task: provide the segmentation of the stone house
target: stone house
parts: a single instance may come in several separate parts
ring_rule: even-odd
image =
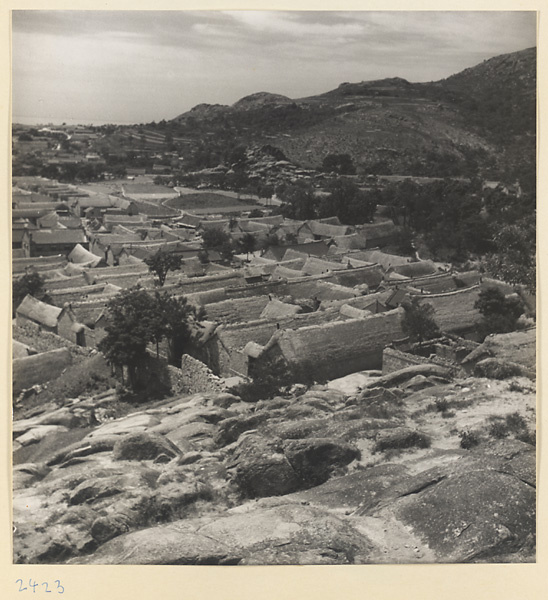
[[[89,249],[89,241],[83,229],[53,229],[51,230],[28,230],[23,234],[22,247],[25,257],[49,256],[61,254],[67,256],[73,249],[75,245],[80,244],[84,249]]]

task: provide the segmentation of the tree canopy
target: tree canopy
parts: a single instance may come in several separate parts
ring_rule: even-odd
[[[481,292],[474,306],[479,310],[483,317],[480,327],[481,332],[485,335],[493,333],[504,333],[514,331],[516,328],[517,321],[524,311],[524,307],[523,303],[519,297],[515,296],[506,297],[500,289],[493,287],[489,287]]]
[[[111,364],[127,369],[129,382],[134,389],[138,382],[138,370],[146,359],[148,344],[155,343],[158,352],[158,345],[164,338],[168,345],[170,362],[177,364],[181,357],[189,340],[192,323],[198,321],[203,317],[183,298],[175,298],[166,293],[157,292],[153,295],[138,286],[121,292],[107,304],[107,315],[108,323],[105,329],[106,335],[97,346]]]
[[[353,182],[343,178],[338,178],[329,183],[326,190],[330,194],[322,200],[319,206],[318,215],[321,219],[334,216],[338,217],[341,222],[348,225],[353,225],[371,222],[375,213],[380,197],[379,193],[375,190],[367,191],[362,190]]]
[[[405,311],[402,322],[402,329],[410,338],[416,341],[422,341],[434,338],[440,335],[440,330],[434,318],[435,310],[431,304],[424,302],[416,295],[412,299],[402,304]]]
[[[203,245],[205,250],[217,250],[227,261],[232,257],[233,251],[230,235],[220,228],[211,228],[202,232],[202,237]]]
[[[250,233],[246,233],[238,242],[238,244],[240,251],[247,254],[247,258],[249,258],[249,253],[255,251],[257,244],[255,237]]]
[[[179,270],[182,265],[182,258],[181,256],[170,253],[160,251],[155,254],[145,259],[144,261],[148,266],[150,271],[156,275],[160,286],[163,286],[167,277],[168,271]]]

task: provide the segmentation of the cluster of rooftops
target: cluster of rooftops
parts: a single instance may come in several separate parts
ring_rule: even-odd
[[[517,292],[509,285],[483,277],[478,271],[454,272],[450,265],[387,252],[382,249],[398,235],[398,226],[381,215],[376,223],[352,227],[342,225],[336,218],[310,221],[294,221],[277,215],[254,218],[205,219],[186,213],[162,222],[139,213],[131,214],[112,204],[92,217],[77,214],[83,198],[62,198],[63,185],[41,180],[39,192],[23,180],[13,194],[18,211],[22,205],[45,204],[45,199],[19,201],[30,194],[47,195],[49,185],[58,197],[50,196],[51,212],[34,217],[13,212],[14,233],[24,218],[27,222],[22,239],[22,253],[13,248],[13,278],[17,278],[33,269],[41,275],[49,300],[47,304],[28,295],[16,310],[17,323],[29,322],[81,346],[95,347],[105,334],[107,303],[120,291],[138,285],[152,292],[158,286],[144,259],[160,251],[178,254],[182,259],[182,269],[170,272],[162,289],[205,309],[206,318],[197,327],[189,353],[206,363],[218,377],[248,376],[259,363],[282,359],[291,364],[323,376],[338,377],[359,370],[379,368],[384,347],[405,338],[401,324],[405,299],[417,296],[434,307],[436,320],[442,331],[472,338],[481,316],[474,305],[482,288],[495,285],[508,294]],[[235,239],[251,234],[263,250],[236,256],[229,265],[214,251],[204,261],[201,234],[209,228],[221,229]],[[260,243],[275,235],[279,243],[269,246]],[[67,215],[56,207],[61,204],[68,207]]]

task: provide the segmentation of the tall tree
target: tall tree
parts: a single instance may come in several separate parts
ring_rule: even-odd
[[[329,183],[327,187],[329,195],[321,201],[319,209],[319,216],[323,218],[337,216],[341,222],[349,225],[360,224],[372,221],[380,196],[379,192],[373,191],[365,192],[352,182],[343,178],[338,178]]]
[[[155,330],[159,323],[155,320],[156,312],[156,304],[148,292],[138,287],[122,291],[107,304],[107,313],[108,323],[105,329],[106,335],[98,345],[98,349],[102,352],[110,363],[123,368],[127,368],[129,383],[135,389],[138,381],[137,374],[138,369],[146,357],[147,345],[155,339]]]
[[[178,270],[182,267],[182,258],[181,256],[166,252],[158,251],[158,252],[144,260],[144,261],[148,266],[150,271],[156,275],[160,287],[163,287],[169,271]]]
[[[317,209],[318,201],[315,195],[313,187],[309,184],[299,182],[295,184],[282,184],[276,188],[276,194],[283,203],[281,209],[281,211],[284,217],[300,220],[316,219],[317,215]]]
[[[232,242],[229,234],[219,228],[211,228],[202,232],[202,237],[203,245],[205,250],[217,250],[225,260],[230,260],[233,253]]]
[[[183,297],[177,298],[165,293],[156,292],[155,301],[158,313],[161,314],[162,328],[162,333],[168,344],[169,362],[174,365],[179,366],[183,354],[188,350],[188,346],[191,339],[194,326],[204,317],[204,309],[197,310],[195,306],[188,303],[187,299]]]
[[[147,347],[152,343],[156,345],[157,356],[159,343],[165,339],[168,347],[168,359],[171,364],[178,365],[183,353],[187,351],[193,328],[204,316],[203,310],[199,311],[184,298],[174,298],[166,292],[161,293],[158,291],[153,295],[138,286],[121,292],[107,304],[108,325],[105,329],[107,334],[97,346],[111,364],[127,369],[129,383],[134,390],[139,382],[139,372],[147,357]]]
[[[524,307],[523,303],[519,297],[515,296],[506,297],[500,289],[493,287],[489,287],[481,292],[474,306],[479,310],[483,317],[480,327],[481,332],[485,335],[493,333],[505,333],[515,330],[518,318],[524,313]]]
[[[247,257],[247,260],[249,260],[249,253],[254,251],[257,245],[255,237],[251,233],[247,233],[239,240],[238,245],[241,251],[246,253]]]
[[[402,330],[412,339],[418,341],[422,341],[437,337],[440,333],[439,328],[434,318],[435,310],[431,304],[421,301],[418,296],[414,296],[411,300],[401,303],[405,311],[402,322]]]

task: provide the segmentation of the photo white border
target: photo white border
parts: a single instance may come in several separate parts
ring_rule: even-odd
[[[9,175],[11,168],[10,81],[10,11],[23,9],[106,10],[217,10],[221,9],[282,10],[539,10],[538,65],[539,78],[539,166],[548,164],[546,147],[547,121],[545,95],[548,91],[546,61],[546,29],[544,22],[548,16],[548,3],[543,1],[423,1],[391,1],[277,0],[266,1],[188,0],[178,2],[165,0],[119,0],[100,2],[81,0],[18,1],[2,0],[0,7],[1,72],[0,85],[0,165],[0,188],[5,203],[0,222],[0,273],[5,284],[0,287],[0,303],[4,318],[0,322],[6,342],[0,346],[0,359],[5,393],[0,424],[2,454],[0,462],[0,533],[0,597],[10,599],[31,596],[37,600],[44,590],[19,592],[16,579],[43,581],[60,580],[65,590],[62,598],[68,600],[108,600],[121,598],[139,600],[277,600],[282,599],[309,600],[391,600],[401,598],[408,600],[542,600],[548,593],[548,555],[545,482],[548,474],[542,432],[547,428],[546,415],[541,409],[545,358],[539,347],[537,389],[537,420],[540,433],[537,438],[539,484],[537,492],[539,538],[536,564],[460,565],[370,565],[356,566],[224,567],[13,565],[11,537],[11,367],[10,320],[11,284],[10,280]],[[547,197],[548,176],[539,168],[538,199],[538,232],[544,231],[548,224],[543,199]],[[538,235],[538,267],[541,274],[546,253],[546,242]],[[537,319],[538,340],[545,340],[547,332],[540,309]],[[543,284],[539,276],[538,297],[542,298]]]

